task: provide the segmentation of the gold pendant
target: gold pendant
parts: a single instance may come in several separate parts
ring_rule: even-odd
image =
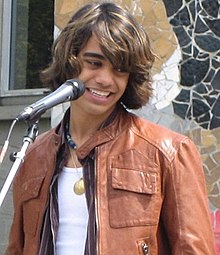
[[[78,195],[83,195],[81,194],[85,193],[85,189],[84,182],[83,178],[80,178],[74,185],[73,190],[74,188],[74,193]]]

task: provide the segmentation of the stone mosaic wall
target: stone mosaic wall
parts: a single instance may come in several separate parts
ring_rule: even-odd
[[[137,113],[155,122],[168,127],[176,131],[187,135],[195,142],[202,156],[207,183],[213,227],[216,235],[218,254],[220,254],[220,143],[220,0],[116,0],[112,2],[118,3],[127,8],[134,14],[148,32],[152,43],[152,47],[157,57],[153,70],[154,82],[154,95],[149,104]],[[56,31],[59,31],[65,25],[72,13],[82,5],[92,1],[80,0],[56,0],[55,21],[56,19]]]

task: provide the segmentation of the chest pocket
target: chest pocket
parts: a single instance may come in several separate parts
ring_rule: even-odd
[[[44,177],[37,177],[30,180],[29,180],[23,184],[23,189],[24,193],[22,194],[23,204],[23,211],[24,231],[27,237],[28,236],[35,236],[38,225],[39,216],[40,210],[42,210],[41,200],[39,198],[40,189],[41,189],[44,179]]]
[[[132,168],[132,162],[129,167],[126,163],[126,168],[121,166],[120,161],[114,164],[113,162],[110,172],[109,183],[108,188],[109,202],[109,206],[110,226],[116,228],[137,226],[152,225],[156,225],[159,220],[159,214],[161,206],[160,185],[159,175],[157,171],[151,166],[146,163],[143,167],[139,164]]]

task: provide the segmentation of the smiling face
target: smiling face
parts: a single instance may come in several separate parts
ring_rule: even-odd
[[[75,13],[58,36],[53,45],[53,60],[47,69],[42,71],[40,76],[43,83],[54,91],[68,79],[77,78],[82,78],[86,86],[96,90],[93,90],[93,105],[91,98],[88,98],[88,92],[92,90],[87,90],[85,96],[87,97],[82,96],[77,103],[81,102],[91,106],[94,113],[99,110],[103,111],[107,110],[111,111],[120,92],[125,85],[127,87],[120,100],[127,109],[139,109],[147,103],[152,95],[153,89],[152,90],[151,68],[155,58],[150,46],[150,41],[146,32],[138,23],[130,13],[116,4],[105,1],[101,3],[91,3],[84,6]],[[109,86],[111,94],[105,98],[103,92],[108,92],[107,86]],[[124,73],[120,72],[118,68],[123,69]],[[84,108],[78,108],[81,112]],[[113,74],[113,78],[109,77]],[[106,81],[107,79],[113,82]]]
[[[96,37],[93,35],[85,46],[78,55],[78,57],[82,65],[82,69],[80,74],[78,78],[83,81],[86,89],[84,94],[80,98],[75,101],[71,102],[73,110],[88,116],[91,117],[91,115],[96,116],[102,117],[104,119],[109,116],[109,115],[113,110],[123,94],[126,88],[128,81],[129,77],[129,73],[125,72],[118,68],[114,67],[103,53]]]

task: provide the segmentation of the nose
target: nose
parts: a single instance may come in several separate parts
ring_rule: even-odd
[[[107,87],[107,86],[111,86],[114,82],[114,71],[112,67],[108,66],[106,66],[99,70],[99,71],[96,77],[96,81],[97,83]]]

